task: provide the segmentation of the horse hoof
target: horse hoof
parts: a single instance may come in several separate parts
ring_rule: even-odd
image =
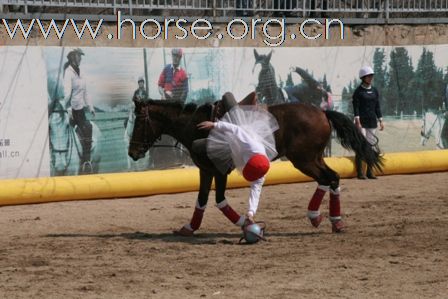
[[[317,228],[323,220],[325,218],[321,215],[317,216],[319,217],[314,218],[310,219],[312,218],[309,218],[310,221],[313,226]]]
[[[193,230],[189,230],[188,228],[184,227],[183,227],[179,230],[175,230],[174,229],[173,234],[180,236],[184,236],[188,237],[193,236],[194,232]]]
[[[345,227],[344,223],[340,220],[339,221],[333,222],[332,225],[332,232],[335,233],[341,233],[345,232]]]

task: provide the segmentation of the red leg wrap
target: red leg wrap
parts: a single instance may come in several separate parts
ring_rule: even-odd
[[[233,223],[235,224],[239,221],[241,216],[231,207],[229,205],[225,205],[225,206],[220,208],[220,209],[225,216]]]
[[[326,192],[326,190],[324,190],[318,187],[312,197],[309,203],[308,210],[311,211],[318,211],[322,202],[324,196]]]
[[[205,209],[201,209],[197,207],[196,207],[191,220],[190,224],[191,228],[195,231],[195,230],[199,229],[200,225],[201,225]]]
[[[339,193],[334,194],[332,191],[330,194],[330,203],[329,201],[330,206],[329,211],[330,209],[330,217],[333,218],[333,217],[338,218],[340,219],[341,215],[340,201],[340,197]]]

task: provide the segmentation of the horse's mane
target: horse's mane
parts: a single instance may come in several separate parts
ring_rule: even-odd
[[[181,112],[189,114],[196,112],[208,111],[211,107],[211,103],[207,103],[200,105],[197,104],[192,102],[185,104],[183,102],[176,100],[157,100],[151,99],[145,102],[149,105],[165,107],[170,107],[175,109]]]

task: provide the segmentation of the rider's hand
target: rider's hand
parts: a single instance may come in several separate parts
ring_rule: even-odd
[[[296,71],[296,67],[290,67],[289,70],[291,72],[295,72]]]
[[[214,128],[215,124],[213,122],[209,121],[206,121],[199,123],[197,126],[198,129],[204,129],[209,130]]]
[[[94,118],[96,115],[95,111],[93,107],[90,108],[90,112]]]
[[[361,130],[362,128],[359,118],[360,117],[355,117],[355,124],[357,128]]]
[[[172,91],[165,91],[166,95],[168,95],[170,97],[174,96],[173,95]]]
[[[383,131],[384,129],[384,125],[383,121],[381,121],[379,122],[380,126],[380,129],[378,130]]]

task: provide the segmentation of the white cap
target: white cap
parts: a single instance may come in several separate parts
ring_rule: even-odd
[[[369,66],[365,66],[361,68],[359,72],[359,78],[361,78],[365,76],[374,74],[374,73],[373,69]]]

